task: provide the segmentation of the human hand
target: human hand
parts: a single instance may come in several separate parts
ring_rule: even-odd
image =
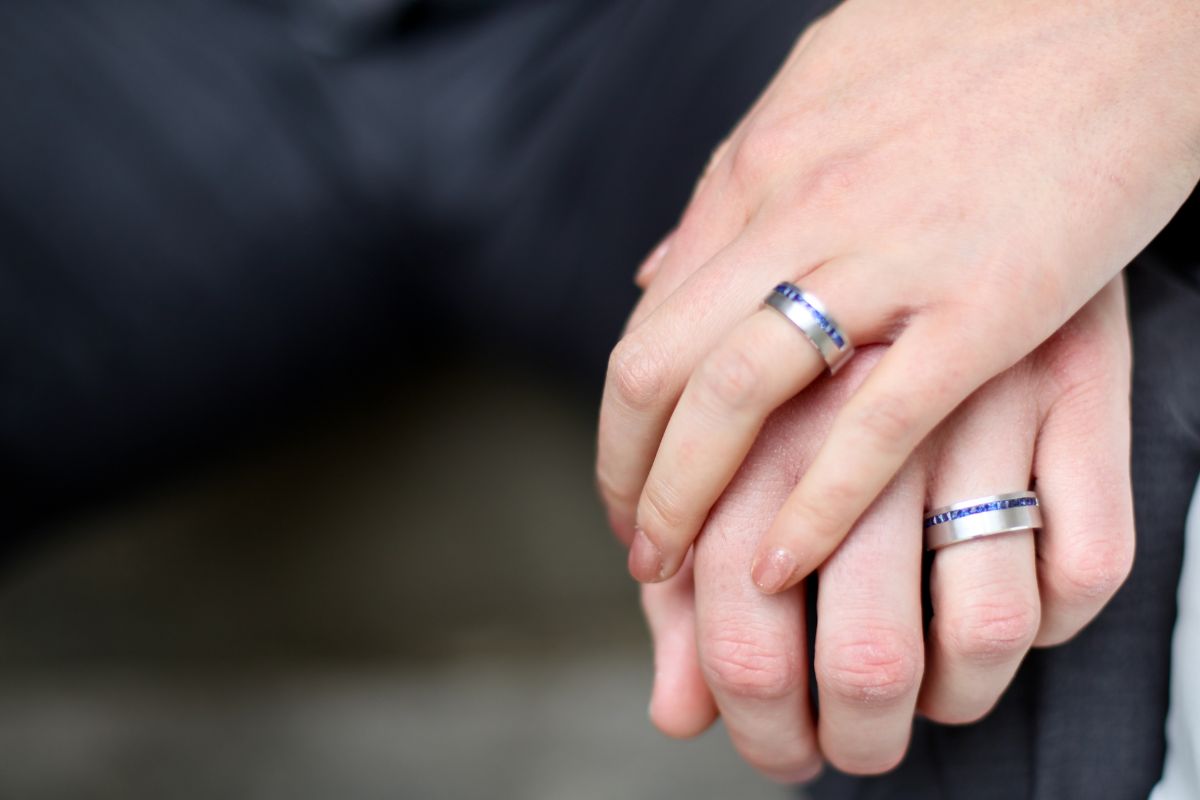
[[[642,581],[662,580],[677,571],[698,529],[745,456],[767,415],[823,373],[826,364],[789,323],[769,310],[754,312],[764,294],[779,280],[796,280],[823,300],[856,344],[889,343],[888,352],[830,422],[827,435],[760,544],[754,575],[764,591],[786,590],[825,559],[925,436],[974,390],[1030,353],[1118,272],[1170,218],[1200,175],[1200,101],[1193,89],[1200,77],[1200,6],[1181,0],[1159,2],[895,3],[849,0],[807,33],[762,97],[716,155],[665,254],[642,277],[654,277],[611,361],[600,420],[598,477],[615,529],[632,544],[630,571]]]
[[[815,725],[808,700],[803,587],[769,597],[756,590],[746,570],[758,540],[815,454],[817,440],[883,353],[873,347],[835,378],[806,391],[775,414],[708,520],[684,569],[665,582],[643,586],[643,604],[653,637],[656,667],[650,718],[669,736],[692,736],[710,725],[719,709],[738,751],[755,767],[778,780],[803,781],[817,774],[822,756],[844,772],[877,773],[895,766],[906,749],[914,709],[939,722],[964,723],[984,715],[1001,695],[1030,645],[1043,646],[1064,642],[1091,619],[1119,586],[1131,565],[1134,539],[1129,465],[1129,348],[1122,289],[1118,278],[1036,352],[980,389],[930,436],[820,569],[814,658],[821,713]],[[926,643],[922,642],[921,573],[922,509],[964,498],[1026,488],[1033,475],[1043,505],[1044,529],[974,539],[936,551],[930,576],[933,613]]]

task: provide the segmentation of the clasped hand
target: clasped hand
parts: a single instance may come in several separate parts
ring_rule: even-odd
[[[645,293],[612,357],[601,411],[597,475],[613,528],[630,546],[630,571],[641,581],[657,657],[652,719],[672,736],[697,733],[721,713],[737,747],[752,764],[781,780],[805,780],[826,760],[849,772],[880,772],[894,765],[904,753],[914,709],[939,722],[968,722],[988,712],[1030,646],[1064,642],[1097,613],[1127,575],[1134,548],[1129,476],[1129,346],[1119,271],[1168,221],[1200,176],[1200,110],[1180,101],[1200,73],[1188,33],[1200,29],[1196,10],[1179,1],[1132,9],[1115,2],[1107,15],[1068,1],[1024,5],[848,1],[806,33],[767,90],[715,155],[677,229],[638,274]],[[1035,484],[1042,503],[1043,528],[960,543],[937,552],[930,577],[933,619],[923,638],[920,589],[923,510],[969,498],[1028,489]],[[836,377],[796,327],[759,303],[778,281],[793,281],[821,298],[860,350]],[[801,581],[820,572],[815,662],[821,713],[815,726],[807,698]]]

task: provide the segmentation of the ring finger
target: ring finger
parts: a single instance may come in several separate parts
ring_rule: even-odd
[[[1038,632],[1040,610],[1034,535],[1033,530],[982,536],[939,548],[934,557],[930,580],[933,615],[929,630],[926,673],[919,701],[921,711],[936,722],[965,724],[987,714],[1012,678]],[[937,452],[930,481],[931,506],[937,507],[1028,489],[1037,416],[1026,389],[1021,365],[980,388],[944,426],[938,440],[954,444]],[[975,515],[978,525],[999,521],[998,511]]]

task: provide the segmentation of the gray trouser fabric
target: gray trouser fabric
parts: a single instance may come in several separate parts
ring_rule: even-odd
[[[362,0],[12,0],[0,12],[0,404],[0,530],[32,536],[47,515],[130,487],[244,440],[330,399],[331,388],[396,378],[430,355],[446,356],[466,347],[499,357],[520,354],[598,385],[605,357],[636,295],[629,279],[634,265],[674,220],[710,150],[766,82],[801,28],[828,4],[779,0],[576,0],[509,2]],[[1200,260],[1188,211],[1129,273],[1136,355],[1134,419],[1139,555],[1132,579],[1097,622],[1069,645],[1031,655],[1001,706],[979,725],[953,729],[918,723],[911,754],[894,774],[868,780],[829,774],[814,787],[816,797],[1143,798],[1160,770],[1170,634],[1185,508],[1200,462]]]

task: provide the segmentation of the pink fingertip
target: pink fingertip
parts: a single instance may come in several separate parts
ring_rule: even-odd
[[[636,580],[643,583],[652,583],[662,580],[664,576],[664,563],[661,551],[640,528],[635,528],[634,538],[630,550],[628,564],[629,571]]]
[[[765,593],[773,594],[786,588],[797,571],[798,567],[795,557],[787,550],[783,548],[775,548],[757,559],[752,569],[752,578],[757,587]]]

